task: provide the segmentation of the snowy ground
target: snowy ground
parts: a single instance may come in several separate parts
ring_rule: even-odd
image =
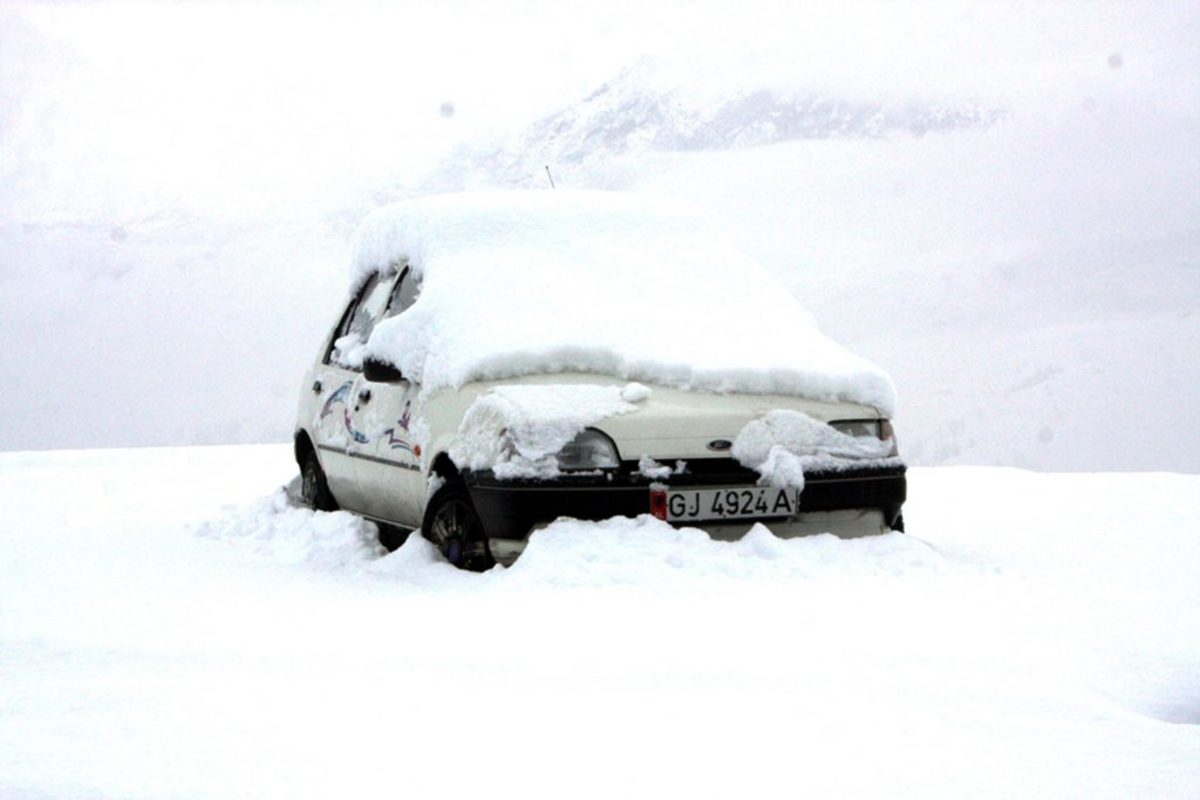
[[[437,560],[419,538],[386,558],[372,545],[370,527],[345,514],[319,515],[291,507],[273,490],[294,471],[285,446],[0,453],[0,797],[152,797],[589,796],[765,797],[819,795],[1057,797],[1197,797],[1200,786],[1200,477],[1165,474],[1038,474],[999,468],[944,467],[913,470],[906,516],[911,534],[844,542],[824,537],[782,543],[763,531],[733,546],[644,521],[560,525],[541,534],[514,568],[478,575],[456,572]]]

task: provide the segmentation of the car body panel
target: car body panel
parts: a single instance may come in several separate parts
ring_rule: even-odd
[[[880,413],[873,407],[849,403],[830,403],[782,395],[714,394],[651,385],[649,397],[634,404],[636,411],[607,418],[590,426],[607,434],[617,445],[622,459],[636,460],[644,455],[667,463],[679,459],[712,457],[715,451],[708,446],[719,439],[731,443],[746,424],[772,410],[783,409],[799,411],[825,422],[842,419],[880,419]],[[622,388],[628,385],[628,381],[608,376],[580,373],[559,373],[472,383],[456,390],[443,390],[423,400],[419,411],[434,433],[430,446],[434,452],[449,452],[463,417],[473,401],[494,388],[515,385],[557,385],[574,383]]]
[[[372,395],[361,411],[362,426],[370,441],[361,454],[358,471],[364,494],[362,511],[369,516],[409,527],[418,527],[421,521],[423,490],[425,483],[420,464],[421,447],[413,430],[413,406],[417,396],[416,388],[407,381],[391,384],[372,383],[364,380],[364,385]]]
[[[498,539],[524,539],[533,527],[561,516],[598,521],[613,516],[635,516],[652,513],[651,489],[718,488],[737,489],[756,485],[756,475],[727,457],[694,461],[687,471],[659,480],[638,474],[635,464],[625,461],[620,469],[599,475],[569,475],[552,482],[499,480],[488,471],[467,475],[467,484],[478,513],[490,521],[489,535]],[[800,497],[799,515],[850,509],[879,511],[885,525],[897,524],[906,495],[906,469],[902,464],[891,463],[845,471],[809,474]],[[683,523],[690,528],[742,524],[743,520],[707,520]],[[796,515],[789,517],[760,517],[771,526],[783,526]]]
[[[308,413],[301,416],[311,420],[310,434],[317,451],[330,490],[343,508],[358,510],[364,505],[358,455],[362,452],[365,441],[355,421],[355,402],[360,376],[355,372],[330,364],[321,364],[313,370],[312,380],[307,382],[312,396]]]

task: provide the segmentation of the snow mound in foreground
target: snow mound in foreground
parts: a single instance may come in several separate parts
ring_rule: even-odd
[[[509,571],[512,579],[566,587],[640,584],[655,587],[667,582],[705,578],[746,580],[866,577],[942,572],[946,561],[920,540],[897,533],[845,540],[826,534],[781,540],[762,524],[755,525],[742,539],[734,542],[715,541],[699,528],[676,528],[650,516],[590,522],[562,519],[533,534],[527,549]]]
[[[827,534],[785,540],[774,535],[766,526],[756,525],[738,542],[715,541],[698,528],[676,528],[652,517],[614,518],[594,523],[563,518],[532,535],[526,551],[510,569],[498,567],[483,577],[453,569],[427,540],[416,533],[390,555],[378,542],[376,525],[352,514],[316,512],[294,505],[283,490],[201,526],[198,536],[248,546],[257,555],[288,564],[307,564],[322,572],[374,574],[432,588],[471,581],[504,585],[596,588],[611,585],[656,587],[680,581],[845,578],[940,573],[948,563],[923,542],[898,533],[846,540]]]
[[[316,512],[293,504],[283,488],[271,495],[243,507],[229,511],[219,519],[204,523],[197,531],[197,536],[247,545],[255,552],[286,563],[307,563],[326,570],[339,570],[361,565],[379,559],[387,552],[379,543],[376,525],[347,512]]]
[[[429,392],[480,380],[569,371],[603,374],[685,389],[797,395],[820,400],[859,402],[892,413],[895,389],[881,370],[827,338],[787,288],[699,217],[656,198],[614,192],[532,191],[441,195],[406,201],[373,213],[357,233],[351,283],[356,288],[374,272],[387,272],[407,263],[421,282],[421,293],[412,308],[377,325],[366,345],[366,354],[394,365]]]

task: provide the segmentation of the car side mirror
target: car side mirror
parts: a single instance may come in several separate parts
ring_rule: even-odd
[[[397,383],[405,380],[400,370],[390,364],[370,358],[364,360],[363,373],[366,380],[375,383]]]

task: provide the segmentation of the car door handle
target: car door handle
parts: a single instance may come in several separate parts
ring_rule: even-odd
[[[362,389],[358,394],[358,401],[364,404],[370,401],[371,397],[371,393],[370,389]]]

